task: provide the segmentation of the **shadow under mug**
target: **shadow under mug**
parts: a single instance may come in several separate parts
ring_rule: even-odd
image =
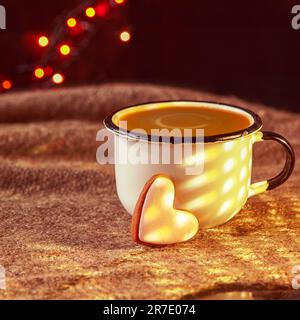
[[[151,136],[141,136],[118,127],[117,122],[118,117],[128,111],[138,111],[142,109],[155,108],[183,106],[220,108],[239,113],[249,118],[251,125],[239,131],[218,135],[204,137],[204,146],[203,150],[204,162],[204,168],[201,174],[193,176],[185,174],[185,165],[173,164],[125,164],[115,163],[115,172],[117,191],[120,201],[128,212],[132,215],[138,198],[146,183],[153,175],[162,174],[169,176],[175,184],[174,208],[190,211],[198,218],[200,228],[207,228],[216,226],[224,223],[231,219],[244,205],[249,197],[277,187],[287,180],[293,171],[295,160],[294,152],[289,142],[279,134],[262,130],[262,121],[258,115],[249,110],[236,106],[211,102],[189,101],[166,101],[150,103],[128,107],[117,111],[108,116],[104,121],[106,128],[114,134],[114,141],[120,146],[115,149],[115,153],[122,152],[121,150],[128,149],[135,143],[137,139],[146,144],[157,143],[152,141]],[[266,140],[275,140],[283,146],[286,156],[285,164],[281,172],[271,179],[251,184],[252,160],[252,154],[253,144]],[[197,143],[196,137],[192,137],[191,143]],[[174,141],[171,141],[171,148],[174,148]]]

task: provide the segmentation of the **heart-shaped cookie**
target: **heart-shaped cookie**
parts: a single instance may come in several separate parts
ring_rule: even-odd
[[[139,243],[147,245],[164,245],[177,243],[186,241],[192,238],[197,232],[199,227],[197,218],[191,213],[187,211],[175,209],[174,206],[175,189],[172,181],[169,177],[162,175],[155,175],[146,183],[140,195],[135,208],[132,220],[132,234],[133,240]]]

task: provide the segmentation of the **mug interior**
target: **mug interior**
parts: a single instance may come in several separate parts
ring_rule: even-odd
[[[203,101],[165,101],[161,102],[154,102],[131,106],[120,109],[109,115],[104,121],[106,128],[116,134],[130,138],[141,140],[156,141],[163,141],[159,138],[152,135],[137,133],[119,127],[119,123],[122,118],[128,114],[132,113],[136,113],[147,110],[157,110],[178,107],[188,107],[199,108],[203,107],[211,109],[229,111],[229,112],[238,114],[244,117],[249,121],[249,125],[237,131],[232,131],[224,133],[207,136],[204,136],[204,142],[215,142],[235,139],[252,133],[260,129],[262,125],[262,121],[258,115],[252,111],[247,109],[232,105]],[[189,142],[196,142],[198,141],[196,136],[192,136]],[[169,142],[173,143],[182,142],[172,138]],[[184,142],[188,142],[185,139]]]

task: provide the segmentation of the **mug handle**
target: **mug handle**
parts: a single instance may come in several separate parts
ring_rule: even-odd
[[[284,148],[286,155],[285,165],[280,173],[274,177],[267,180],[251,184],[249,191],[249,197],[259,194],[265,191],[274,189],[283,183],[289,178],[293,171],[295,164],[295,154],[293,149],[289,142],[282,136],[276,133],[268,131],[262,131],[257,134],[254,142],[257,142],[267,140],[272,140],[277,142],[281,144]]]

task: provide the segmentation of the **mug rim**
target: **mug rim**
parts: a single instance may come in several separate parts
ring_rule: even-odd
[[[114,115],[121,111],[132,108],[154,104],[165,103],[186,103],[204,103],[218,105],[223,107],[227,107],[243,111],[249,114],[253,118],[253,123],[249,127],[236,131],[220,134],[209,136],[203,136],[203,143],[216,142],[223,142],[232,140],[247,136],[261,129],[262,125],[262,121],[260,117],[253,111],[242,107],[231,104],[216,102],[212,101],[196,100],[185,100],[173,100],[151,101],[143,103],[135,104],[123,107],[110,113],[103,121],[104,126],[110,131],[115,134],[119,136],[126,137],[135,140],[141,140],[151,142],[164,142],[161,136],[150,135],[133,132],[121,128],[114,123],[112,119]],[[182,138],[179,139],[171,136],[168,142],[173,144],[178,143],[196,143],[198,137],[196,136],[189,137],[190,140],[187,141]],[[153,137],[154,138],[158,139],[153,141]]]

